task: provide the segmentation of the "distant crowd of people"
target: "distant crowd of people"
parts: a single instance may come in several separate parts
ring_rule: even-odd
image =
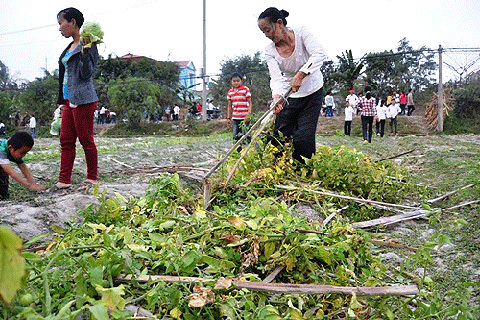
[[[99,111],[97,108],[94,112],[94,118],[97,124],[105,124],[116,123],[117,119],[117,115],[114,111],[110,111],[109,109],[104,106],[102,106]]]
[[[415,108],[413,97],[413,91],[411,88],[406,96],[404,91],[400,95],[395,92],[384,99],[381,97],[375,98],[372,94],[370,85],[364,88],[364,94],[359,97],[351,89],[346,99],[344,132],[348,137],[351,133],[351,124],[355,114],[361,116],[362,126],[363,142],[366,144],[371,142],[373,131],[373,123],[375,120],[375,131],[376,135],[383,137],[385,133],[385,125],[387,120],[389,120],[390,128],[390,133],[394,135],[398,135],[397,126],[397,115],[404,115],[411,116]]]

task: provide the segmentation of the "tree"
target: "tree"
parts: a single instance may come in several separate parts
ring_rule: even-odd
[[[108,105],[117,104],[112,101],[109,101],[111,96],[110,91],[110,87],[120,85],[124,81],[131,83],[131,78],[135,78],[142,79],[158,86],[159,93],[156,97],[157,103],[162,106],[173,105],[177,99],[175,92],[178,86],[179,78],[179,66],[173,62],[156,61],[149,58],[143,58],[138,61],[131,59],[127,60],[109,55],[107,60],[101,58],[97,64],[97,68],[94,76],[97,80],[97,94],[101,103]]]
[[[0,61],[0,89],[3,90],[5,89],[10,82],[10,78],[8,69],[2,61]]]
[[[0,92],[0,120],[6,124],[7,124],[9,117],[13,112],[13,108],[12,107],[13,103],[9,96],[6,92]]]
[[[337,69],[333,61],[329,60],[324,62],[320,69],[322,73],[323,77],[323,84],[324,82],[323,89],[324,94],[325,96],[326,92],[331,91],[336,87],[337,83],[335,75],[337,74]]]
[[[57,71],[52,74],[45,70],[44,78],[37,78],[33,81],[28,83],[24,92],[20,95],[18,100],[19,104],[19,111],[24,114],[30,113],[34,112],[38,124],[43,124],[50,123],[53,117],[53,113],[56,107],[58,95],[58,75]]]
[[[243,55],[231,60],[226,60],[221,62],[221,72],[219,77],[217,80],[213,80],[209,86],[210,90],[210,94],[213,99],[215,105],[226,105],[226,96],[228,91],[231,87],[230,80],[231,75],[236,72],[244,75],[244,84],[251,90],[252,96],[253,111],[265,109],[271,99],[271,92],[269,84],[269,75],[267,66],[265,62],[261,60],[261,53],[257,52],[253,56]]]
[[[473,81],[454,92],[454,96],[456,105],[453,111],[454,115],[454,118],[465,119],[471,119],[480,120],[480,81]]]
[[[144,113],[151,114],[159,111],[159,106],[158,100],[161,94],[160,88],[149,80],[148,79],[131,77],[124,80],[119,80],[115,82],[111,81],[112,86],[109,87],[108,92],[108,96],[116,111],[120,118],[126,118],[132,126],[138,125],[141,121]]]
[[[344,93],[354,89],[354,83],[362,73],[364,67],[363,58],[356,62],[355,61],[351,50],[346,50],[341,56],[337,56],[339,61],[339,65],[336,71],[332,76],[337,82],[340,90]]]
[[[433,78],[437,65],[434,59],[434,53],[429,49],[423,46],[415,51],[410,45],[406,38],[399,41],[399,45],[396,51],[391,50],[378,53],[370,53],[364,57],[365,67],[366,82],[371,85],[373,90],[377,91],[380,95],[385,96],[394,92],[406,91],[410,88],[417,90],[422,90],[430,86],[436,80]]]

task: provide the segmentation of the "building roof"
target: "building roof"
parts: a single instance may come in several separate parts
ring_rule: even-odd
[[[140,56],[129,53],[126,54],[120,57],[121,58],[125,60],[130,59],[132,59],[136,61],[141,60],[143,58],[148,58],[144,56]]]

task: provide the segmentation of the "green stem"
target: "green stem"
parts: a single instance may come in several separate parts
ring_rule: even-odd
[[[192,235],[184,239],[184,242],[190,241],[191,240],[196,239],[203,236],[203,235],[217,231],[222,229],[232,227],[230,226],[216,226],[218,227],[211,228],[199,233],[195,234]]]

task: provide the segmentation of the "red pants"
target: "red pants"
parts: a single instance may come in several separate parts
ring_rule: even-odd
[[[71,108],[67,99],[62,112],[60,135],[61,158],[59,178],[59,182],[67,184],[71,184],[71,176],[76,154],[76,141],[77,137],[84,150],[87,167],[87,179],[93,180],[97,180],[98,166],[98,152],[94,140],[94,113],[97,109],[98,101],[90,104],[77,106],[76,108]]]

